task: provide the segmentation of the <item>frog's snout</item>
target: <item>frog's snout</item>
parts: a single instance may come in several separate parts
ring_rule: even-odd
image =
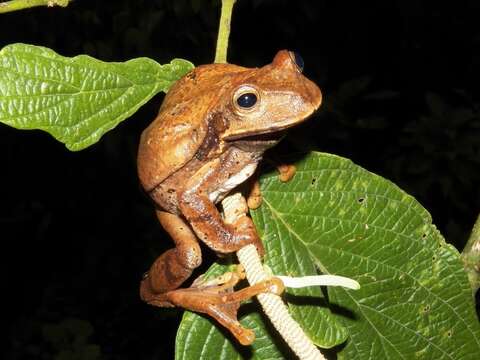
[[[320,89],[315,83],[308,79],[305,79],[305,92],[307,96],[307,100],[309,101],[313,108],[313,111],[317,110],[320,106],[322,102],[322,94]]]

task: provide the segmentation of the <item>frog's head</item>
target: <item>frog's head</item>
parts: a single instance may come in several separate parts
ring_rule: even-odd
[[[296,53],[284,50],[278,52],[272,63],[261,68],[249,70],[241,73],[234,85],[224,96],[228,96],[226,111],[228,125],[222,137],[227,141],[277,133],[302,122],[306,119],[320,106],[322,98],[321,92],[317,85],[308,79],[302,74],[303,66],[303,59]]]

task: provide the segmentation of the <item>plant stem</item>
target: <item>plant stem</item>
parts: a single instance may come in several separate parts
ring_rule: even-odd
[[[57,6],[66,7],[71,0],[11,0],[13,1],[0,2],[0,13],[4,13],[16,11],[39,6],[46,6],[50,7]]]
[[[467,274],[474,293],[479,289],[480,285],[480,215],[479,215],[473,227],[472,231],[465,247],[462,252],[461,256],[463,261],[465,270]]]
[[[230,31],[231,19],[233,7],[236,0],[222,0],[221,14],[218,33],[216,49],[216,53],[214,63],[227,63],[227,54],[229,37]]]
[[[257,297],[266,315],[270,320],[281,336],[293,351],[298,356],[299,360],[326,360],[319,350],[308,337],[300,326],[290,315],[287,307],[278,294],[270,293],[260,293]],[[252,285],[270,279],[271,275],[267,274],[264,269],[259,255],[254,245],[250,244],[243,247],[237,251],[237,256],[241,265],[244,267],[248,282]],[[247,216],[248,208],[245,198],[238,192],[228,196],[222,201],[223,210],[226,222],[231,224],[239,220],[240,217]]]

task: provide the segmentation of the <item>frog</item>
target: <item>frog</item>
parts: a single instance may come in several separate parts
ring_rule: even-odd
[[[245,276],[241,269],[213,281],[194,281],[190,287],[181,287],[202,262],[201,242],[220,255],[234,253],[246,245],[254,244],[260,254],[264,255],[264,248],[250,216],[242,216],[232,223],[227,223],[223,218],[218,205],[229,193],[253,175],[265,151],[278,143],[288,129],[305,121],[321,106],[322,94],[318,86],[303,74],[303,60],[298,53],[282,49],[274,57],[272,62],[262,67],[250,68],[227,63],[206,64],[196,67],[176,82],[167,93],[156,118],[141,134],[137,158],[138,176],[141,184],[153,201],[157,219],[176,245],[157,258],[143,278],[140,285],[140,298],[148,304],[160,307],[178,307],[205,314],[220,323],[243,345],[250,345],[255,338],[253,331],[242,326],[236,317],[240,302],[264,292],[281,293],[282,285],[276,277],[236,291],[232,288]]]

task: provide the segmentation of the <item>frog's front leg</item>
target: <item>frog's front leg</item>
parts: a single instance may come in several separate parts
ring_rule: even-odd
[[[179,207],[183,215],[190,224],[199,238],[213,250],[222,253],[229,253],[237,251],[244,246],[250,244],[254,244],[257,248],[260,254],[263,255],[264,251],[261,241],[257,234],[253,221],[247,216],[242,216],[235,222],[231,224],[225,223],[215,204],[210,197],[215,191],[217,187],[222,186],[230,177],[236,175],[229,175],[230,170],[225,164],[225,160],[215,159],[206,166],[202,167],[186,184],[183,191],[179,194],[178,199]]]

